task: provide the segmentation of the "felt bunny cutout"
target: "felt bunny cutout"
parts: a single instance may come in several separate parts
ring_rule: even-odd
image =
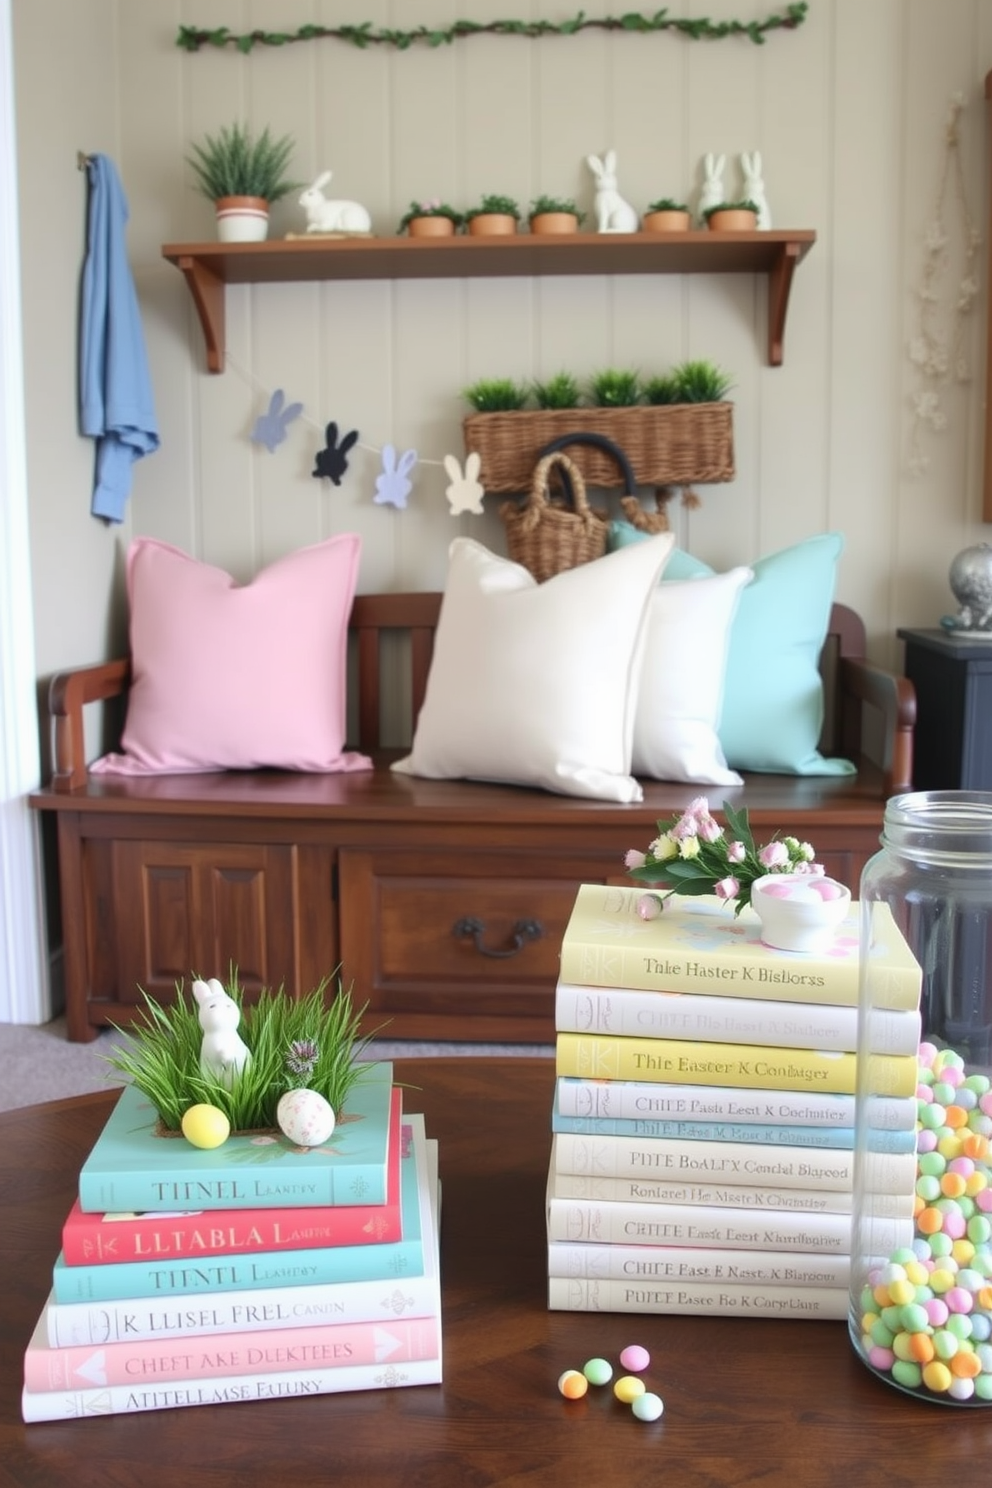
[[[725,199],[723,183],[723,174],[726,162],[725,156],[707,153],[703,159],[704,177],[699,199],[698,212],[700,221],[705,225],[705,212],[721,204]]]
[[[327,424],[325,432],[326,447],[317,452],[313,476],[329,478],[335,485],[340,485],[341,480],[347,469],[347,456],[359,437],[357,429],[345,434],[338,446],[338,424],[332,421]]]
[[[456,457],[450,454],[445,455],[443,463],[451,482],[446,489],[446,495],[451,507],[451,515],[458,515],[464,512],[481,515],[483,511],[484,488],[478,479],[481,462],[480,453],[471,450],[466,459],[464,473]]]
[[[404,452],[397,463],[395,448],[387,443],[382,452],[383,472],[376,478],[376,493],[373,499],[376,504],[391,504],[399,508],[405,508],[412,486],[407,476],[417,462],[417,452],[411,448]]]
[[[258,417],[253,428],[251,436],[252,442],[264,444],[271,454],[287,437],[287,427],[290,422],[299,416],[303,409],[303,404],[299,402],[285,404],[285,396],[282,389],[277,389],[272,393],[268,411]]]
[[[619,194],[617,180],[617,164],[616,151],[609,149],[601,161],[596,155],[586,156],[586,162],[597,183],[594,202],[598,233],[615,232],[632,233],[638,230],[639,221],[636,209]]]
[[[239,1005],[228,995],[219,979],[211,978],[207,983],[200,979],[194,980],[192,990],[199,1007],[198,1020],[204,1032],[201,1044],[200,1061],[200,1074],[230,1090],[236,1078],[251,1061],[251,1054],[236,1030],[241,1016]]]
[[[762,230],[769,230],[773,225],[762,176],[762,159],[759,151],[741,153],[740,161],[744,179],[743,197],[753,202],[757,210],[757,229]]]

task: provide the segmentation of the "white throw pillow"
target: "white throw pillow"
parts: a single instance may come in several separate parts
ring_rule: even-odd
[[[416,727],[411,753],[392,768],[428,778],[471,778],[539,787],[561,794],[626,802],[641,801],[642,789],[630,773],[634,719],[650,602],[673,543],[672,534],[659,534],[646,542],[576,567],[539,584],[524,567],[495,554],[470,538],[456,538],[449,548],[449,568],[425,699]]]
[[[651,602],[642,676],[635,721],[632,766],[634,774],[661,780],[720,785],[740,784],[741,776],[728,767],[717,733],[724,686],[730,629],[741,592],[754,576],[751,569],[742,566],[720,575],[660,583]]]

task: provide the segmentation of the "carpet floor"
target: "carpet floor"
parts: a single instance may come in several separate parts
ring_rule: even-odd
[[[0,1111],[115,1087],[121,1083],[120,1076],[108,1062],[108,1055],[123,1035],[108,1030],[88,1044],[68,1042],[64,1017],[39,1026],[0,1024]],[[548,1057],[554,1053],[551,1045],[496,1045],[465,1043],[424,1043],[378,1040],[368,1045],[368,1056],[381,1059],[448,1056],[515,1056]]]

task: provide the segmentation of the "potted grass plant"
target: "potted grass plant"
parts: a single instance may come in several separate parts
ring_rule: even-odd
[[[273,138],[267,126],[257,136],[245,125],[237,123],[222,128],[214,135],[206,135],[201,143],[194,144],[187,162],[195,176],[198,190],[215,204],[218,236],[221,241],[262,241],[268,235],[269,207],[301,184],[288,178],[286,170],[294,145],[292,137]]]

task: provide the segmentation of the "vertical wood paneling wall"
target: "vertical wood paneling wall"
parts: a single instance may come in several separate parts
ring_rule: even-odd
[[[897,661],[896,626],[934,623],[953,607],[946,570],[960,548],[989,535],[981,520],[984,288],[971,325],[972,381],[946,389],[947,430],[923,436],[931,468],[910,476],[905,459],[915,378],[906,349],[916,323],[924,235],[935,205],[949,97],[963,92],[962,150],[972,213],[985,224],[985,73],[992,64],[992,0],[812,0],[808,22],[757,47],[741,39],[698,44],[671,37],[480,38],[437,49],[359,51],[332,41],[187,56],[173,45],[180,23],[246,29],[367,19],[380,26],[574,13],[547,0],[176,0],[38,0],[14,7],[36,648],[40,673],[107,654],[124,641],[123,555],[133,534],[153,534],[246,578],[280,553],[346,529],[363,535],[362,589],[441,587],[449,539],[461,532],[505,551],[494,498],[482,518],[449,515],[443,455],[461,453],[462,388],[479,376],[545,377],[564,367],[583,377],[611,364],[661,372],[685,357],[711,357],[734,375],[736,482],[704,490],[701,508],[671,507],[681,543],[718,567],[748,560],[829,527],[847,536],[838,594],[865,614],[877,659]],[[392,233],[411,197],[439,196],[466,207],[484,191],[573,194],[592,209],[586,153],[618,150],[621,189],[640,209],[659,194],[696,196],[705,151],[727,154],[727,187],[737,189],[739,151],[760,148],[775,225],[816,228],[819,240],[795,276],[782,368],[765,366],[765,284],[748,276],[626,277],[251,286],[228,291],[228,372],[206,374],[201,334],[180,274],[160,258],[161,243],[212,238],[212,207],[193,190],[184,160],[192,141],[239,117],[297,138],[293,170],[303,180],[333,168],[332,193],[363,200],[379,233]],[[110,530],[88,516],[92,449],[76,432],[77,290],[84,248],[85,178],[76,171],[76,149],[101,150],[116,160],[131,205],[129,243],[142,305],[162,436],[161,452],[138,464],[125,525]],[[421,456],[407,510],[372,502],[384,444]],[[253,421],[277,387],[306,407],[275,455],[248,440]],[[362,436],[340,490],[310,475],[329,419]],[[672,11],[714,17],[767,15],[774,0],[682,0]],[[275,209],[274,234],[304,227],[294,196]]]

